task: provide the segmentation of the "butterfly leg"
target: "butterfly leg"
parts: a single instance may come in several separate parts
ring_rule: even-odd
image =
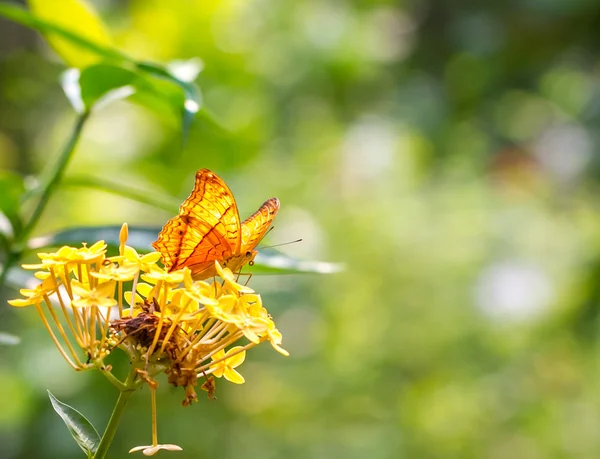
[[[252,273],[243,273],[239,272],[235,274],[237,275],[236,282],[240,283],[239,282],[239,280],[241,276],[247,276],[247,279],[244,285],[245,286],[247,286],[249,282],[253,275]]]

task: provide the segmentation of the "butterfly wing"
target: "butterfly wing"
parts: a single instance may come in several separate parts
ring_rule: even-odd
[[[278,211],[280,206],[279,200],[276,198],[272,198],[263,203],[262,205],[258,210],[241,224],[241,246],[240,253],[244,254],[249,251],[253,251],[256,246],[262,239],[268,230]]]
[[[214,173],[206,169],[197,171],[194,190],[181,206],[178,215],[167,222],[152,245],[162,255],[165,266],[170,270],[178,269],[188,266],[194,275],[212,267],[215,260],[224,260],[239,252],[241,247],[240,220],[238,210],[233,195],[225,183]]]

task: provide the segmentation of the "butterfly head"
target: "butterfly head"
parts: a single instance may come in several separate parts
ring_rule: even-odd
[[[224,268],[228,268],[234,272],[238,272],[243,266],[247,264],[251,266],[254,264],[254,259],[258,252],[255,250],[248,250],[238,255],[234,255],[225,260],[222,265]]]

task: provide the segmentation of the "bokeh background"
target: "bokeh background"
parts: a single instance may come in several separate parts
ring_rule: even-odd
[[[197,78],[206,105],[226,130],[198,118],[192,124],[187,148],[181,149],[181,115],[167,108],[162,111],[129,101],[114,102],[93,114],[61,186],[37,229],[36,236],[75,225],[122,224],[160,227],[171,215],[165,211],[81,184],[77,177],[90,176],[182,201],[189,193],[196,169],[208,167],[224,177],[235,193],[242,214],[250,214],[266,197],[278,196],[283,206],[267,242],[280,243],[300,238],[304,241],[280,249],[297,258],[345,263],[345,272],[329,275],[255,276],[251,282],[276,320],[291,356],[285,359],[267,346],[252,351],[241,369],[246,385],[218,384],[217,401],[204,399],[185,409],[180,406],[182,392],[162,381],[159,392],[159,440],[184,447],[178,458],[490,458],[597,458],[600,454],[600,214],[599,210],[600,147],[600,6],[591,0],[457,1],[226,0],[206,2],[175,0],[93,1],[119,47],[137,58],[162,62],[199,57],[204,68]],[[46,389],[83,412],[101,429],[106,424],[117,393],[98,373],[74,373],[57,353],[32,310],[0,305],[0,330],[21,336],[21,345],[0,348],[0,458],[76,458],[82,455],[48,401]],[[65,67],[37,33],[0,19],[0,167],[36,177],[54,160],[76,118],[57,81]],[[150,442],[149,392],[136,393],[119,429],[109,457],[126,458],[129,447]],[[3,300],[18,296],[14,290],[4,289]]]

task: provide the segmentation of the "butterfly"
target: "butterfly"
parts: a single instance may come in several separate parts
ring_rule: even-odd
[[[215,276],[215,261],[237,273],[247,263],[252,264],[257,252],[255,248],[267,232],[279,209],[280,205],[278,198],[272,198],[263,203],[253,215],[241,222],[237,206],[233,194],[225,183],[219,176],[207,169],[201,169],[196,173],[195,186],[189,197],[184,201],[179,210],[179,215],[169,220],[162,229],[152,247],[161,253],[164,265],[170,271],[187,267],[191,270],[193,279],[204,279]]]

